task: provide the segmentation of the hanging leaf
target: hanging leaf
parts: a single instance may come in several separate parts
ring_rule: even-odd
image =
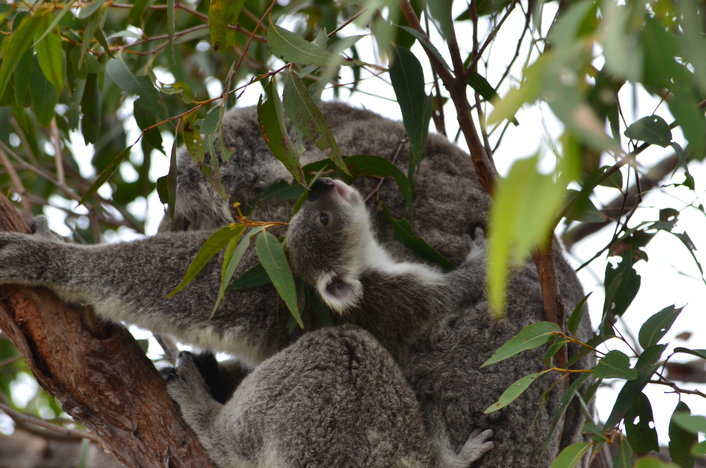
[[[60,94],[64,87],[64,56],[58,27],[53,27],[47,35],[45,31],[50,28],[54,16],[48,15],[41,16],[42,20],[35,33],[36,38],[44,37],[36,43],[37,59],[42,72],[46,78],[54,87],[57,93]]]
[[[337,144],[323,115],[314,102],[304,84],[297,74],[293,71],[287,74],[283,95],[283,101],[285,112],[290,121],[306,138],[314,141],[317,148],[325,152],[326,156],[345,174],[351,175],[343,161]]]
[[[698,435],[691,431],[685,429],[675,422],[674,417],[681,414],[691,415],[690,408],[684,402],[680,401],[677,405],[670,420],[669,427],[669,452],[671,457],[674,462],[678,463],[681,468],[693,468],[695,461],[695,457],[691,451],[698,442]]]
[[[282,246],[275,236],[264,230],[256,239],[256,249],[259,260],[276,289],[279,295],[284,301],[300,328],[303,329],[304,327],[298,307],[296,289],[292,273],[287,262],[285,254]]]
[[[557,324],[552,322],[543,321],[531,324],[526,326],[516,335],[506,343],[499,348],[494,354],[481,365],[481,368],[507,359],[523,351],[536,348],[548,342],[552,337],[561,332],[561,330]]]
[[[237,24],[245,0],[211,0],[209,4],[208,13],[208,19],[211,43],[215,50],[232,47],[235,42],[235,31],[227,29],[229,24]]]
[[[424,91],[424,77],[421,65],[413,53],[408,49],[397,46],[392,49],[392,63],[389,70],[393,88],[402,114],[404,126],[410,141],[411,148],[409,161],[408,178],[413,182],[415,173],[424,153],[432,109],[432,100]]]
[[[22,58],[24,54],[30,47],[37,30],[41,25],[42,20],[40,16],[36,15],[26,15],[20,22],[18,27],[12,33],[9,37],[4,40],[2,44],[3,48],[2,60],[0,63],[0,96],[3,95],[16,67]]]
[[[302,185],[306,186],[304,175],[300,165],[298,152],[292,143],[287,133],[284,121],[283,107],[281,102],[273,79],[265,87],[266,101],[261,96],[258,102],[257,109],[258,120],[263,137],[267,145],[278,160],[282,162],[287,169],[294,177],[296,181]]]
[[[503,393],[496,402],[484,410],[484,414],[488,414],[499,410],[510,404],[524,393],[527,389],[538,377],[547,372],[548,371],[543,371],[525,376],[512,383]]]
[[[628,440],[635,453],[639,456],[645,455],[651,451],[659,451],[658,435],[655,429],[652,408],[648,398],[641,392],[635,400],[632,406],[628,411],[625,417],[625,426]]]

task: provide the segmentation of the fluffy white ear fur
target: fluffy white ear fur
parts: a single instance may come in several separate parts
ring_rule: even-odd
[[[317,289],[324,302],[335,311],[341,314],[350,308],[356,305],[362,295],[362,283],[356,278],[349,275],[342,275],[335,272],[328,272],[322,275],[317,282]]]

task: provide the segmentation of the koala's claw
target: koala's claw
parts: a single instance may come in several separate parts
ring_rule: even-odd
[[[459,453],[460,458],[466,461],[473,462],[479,459],[486,453],[495,447],[495,443],[490,439],[493,435],[493,431],[489,429],[481,431],[477,429],[470,434],[468,441],[464,445]]]

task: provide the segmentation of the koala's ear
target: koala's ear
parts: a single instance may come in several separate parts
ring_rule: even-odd
[[[317,289],[324,302],[335,311],[339,313],[343,313],[348,309],[356,305],[362,295],[362,284],[358,279],[349,275],[343,275],[333,272],[331,272],[321,276],[317,284]]]

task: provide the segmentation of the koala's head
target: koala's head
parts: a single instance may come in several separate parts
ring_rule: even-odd
[[[340,313],[355,305],[362,293],[362,286],[358,278],[368,256],[369,246],[375,245],[370,225],[369,215],[359,192],[341,181],[328,178],[320,178],[312,185],[308,200],[291,220],[287,235],[289,257],[293,270],[307,282],[316,288],[323,299],[330,307]]]

